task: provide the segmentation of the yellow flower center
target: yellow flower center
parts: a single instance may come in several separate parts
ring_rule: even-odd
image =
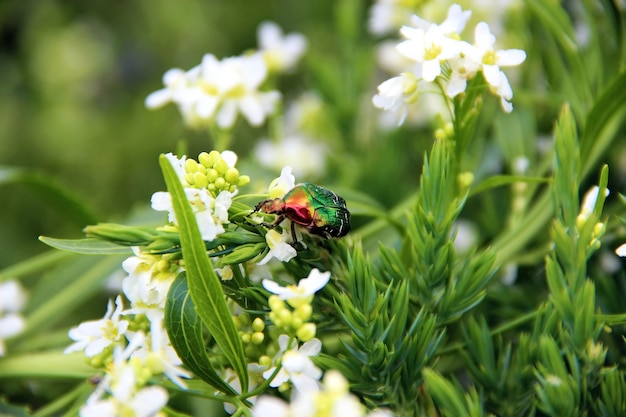
[[[485,53],[482,59],[483,64],[488,65],[494,65],[496,62],[496,55],[494,50],[490,50]]]

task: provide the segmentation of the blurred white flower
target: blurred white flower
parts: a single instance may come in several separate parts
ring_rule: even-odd
[[[149,337],[145,343],[132,353],[131,358],[138,358],[142,361],[144,371],[149,370],[152,375],[163,374],[175,384],[185,390],[187,384],[180,378],[190,378],[191,374],[181,367],[182,362],[171,345],[169,338],[166,332],[162,320],[151,320]]]
[[[259,53],[248,55],[230,57],[219,60],[211,54],[206,54],[203,58],[201,64],[188,71],[173,69],[166,72],[163,78],[165,88],[151,93],[144,102],[148,108],[155,109],[171,102],[177,105],[186,123],[193,128],[209,125],[215,122],[220,128],[227,129],[232,127],[236,120],[237,114],[241,113],[251,125],[256,126],[263,124],[267,116],[273,112],[280,95],[278,91],[261,91],[260,87],[267,77],[267,69],[264,59]]]
[[[111,345],[119,341],[125,341],[124,337],[129,325],[129,321],[121,319],[122,308],[123,306],[121,296],[118,296],[115,301],[116,308],[113,311],[113,302],[109,300],[105,316],[101,320],[86,321],[69,330],[69,337],[76,342],[66,348],[64,352],[69,353],[84,350],[86,357],[92,357],[98,354]]]
[[[275,22],[265,21],[258,26],[257,35],[260,51],[270,72],[289,72],[294,68],[298,61],[307,49],[307,40],[302,34],[296,33],[291,33],[283,36],[283,31]]]
[[[309,357],[319,355],[322,345],[320,340],[316,338],[310,340],[306,342],[299,348],[296,347],[289,349],[290,338],[286,335],[281,335],[279,338],[280,353],[283,352],[280,361],[282,366],[274,378],[270,382],[270,387],[277,387],[289,381],[292,383],[298,392],[306,392],[318,390],[318,382],[322,375],[321,370],[314,365]],[[266,379],[270,378],[277,368],[275,367],[264,372],[263,375]]]
[[[398,119],[398,125],[402,125],[409,111],[409,105],[414,102],[418,97],[418,88],[417,79],[412,73],[404,73],[385,81],[378,86],[378,92],[372,99],[373,104],[377,107],[397,115]]]
[[[289,403],[275,397],[265,396],[260,397],[253,408],[252,413],[254,417],[276,417],[297,416],[302,417],[322,415],[329,417],[393,417],[392,413],[386,410],[375,410],[368,413],[357,397],[350,393],[348,382],[339,371],[332,370],[327,371],[319,388],[302,392],[296,392]]]
[[[626,257],[626,243],[625,243],[616,248],[615,252],[618,256],[622,257]]]
[[[319,175],[325,171],[326,151],[326,147],[319,143],[298,135],[288,136],[277,142],[266,139],[258,142],[255,148],[255,154],[260,163],[265,167],[274,169],[283,167],[287,164],[293,165],[293,172],[298,176],[302,176],[309,177],[315,175]]]
[[[273,229],[268,231],[265,236],[267,244],[270,249],[264,258],[256,264],[259,265],[263,265],[269,262],[273,258],[274,258],[282,262],[288,262],[293,258],[297,256],[297,251],[290,243],[292,240],[291,234],[289,228],[283,228],[282,234]]]
[[[396,31],[402,26],[408,23],[413,12],[413,7],[417,5],[405,0],[377,0],[370,8],[369,13],[368,26],[369,32],[375,35],[382,35]]]
[[[152,255],[141,253],[138,248],[132,248],[136,255],[126,259],[122,264],[122,268],[129,274],[122,282],[122,289],[124,294],[131,303],[130,309],[124,311],[123,314],[145,314],[150,319],[158,320],[162,317],[168,291],[177,275],[183,269],[179,266],[173,266],[160,255]]]
[[[262,283],[263,287],[270,292],[277,295],[283,300],[287,300],[288,303],[294,307],[304,303],[310,303],[315,293],[324,287],[330,279],[330,272],[320,272],[317,268],[313,268],[307,277],[300,280],[297,285],[288,285],[287,287],[283,287],[274,281],[270,280],[263,280]]]
[[[26,301],[26,293],[18,281],[12,280],[0,283],[0,357],[5,356],[6,350],[4,340],[17,335],[25,329],[26,322],[23,316],[19,313],[22,309]]]
[[[140,375],[136,374],[142,371],[142,366],[129,360],[132,353],[146,341],[142,333],[136,333],[126,348],[122,349],[118,347],[114,350],[113,361],[107,369],[107,373],[94,392],[88,399],[85,405],[81,409],[79,413],[80,417],[116,417],[122,415],[131,415],[137,417],[155,417],[168,401],[168,394],[164,388],[155,386],[145,387],[140,381],[145,380],[145,374]]]

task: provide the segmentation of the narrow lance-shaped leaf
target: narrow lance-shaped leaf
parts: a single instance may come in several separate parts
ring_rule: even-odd
[[[206,345],[203,335],[203,325],[196,312],[194,304],[189,293],[185,274],[181,274],[174,281],[168,293],[165,311],[165,323],[170,341],[181,359],[194,374],[208,383],[227,394],[238,395],[216,372],[206,352]]]
[[[204,242],[201,237],[196,220],[174,168],[164,155],[160,155],[160,162],[167,188],[171,196],[174,210],[180,231],[180,238],[190,294],[198,314],[231,365],[239,378],[243,393],[247,392],[248,382],[247,366],[242,345],[235,324],[227,306],[224,293],[220,282],[207,255]]]

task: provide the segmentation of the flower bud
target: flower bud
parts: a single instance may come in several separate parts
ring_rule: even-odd
[[[229,168],[228,168],[224,176],[224,178],[228,183],[233,184],[237,184],[239,177],[239,172],[236,168],[232,167],[231,167]]]
[[[265,335],[261,332],[254,332],[251,337],[251,342],[256,345],[259,345],[263,343]]]
[[[263,320],[257,316],[252,323],[252,329],[256,332],[262,332],[265,328],[265,324]]]
[[[296,333],[296,335],[300,341],[305,342],[310,340],[314,338],[316,334],[316,325],[313,323],[306,323],[300,327]]]

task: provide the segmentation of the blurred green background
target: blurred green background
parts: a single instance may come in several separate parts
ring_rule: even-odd
[[[210,52],[219,57],[239,54],[257,45],[256,28],[265,19],[276,21],[286,32],[299,31],[311,40],[332,47],[334,2],[330,0],[307,2],[258,0],[253,1],[183,0],[174,2],[161,0],[103,1],[0,1],[0,165],[3,169],[0,187],[0,267],[11,265],[46,248],[36,240],[40,234],[62,237],[78,237],[86,220],[117,221],[137,204],[146,204],[153,192],[164,188],[157,159],[160,153],[174,151],[179,140],[185,140],[191,156],[211,147],[206,134],[186,130],[174,105],[152,113],[144,107],[144,99],[149,93],[162,87],[161,74],[173,67],[188,69],[198,64],[204,54]],[[85,208],[68,217],[68,206],[54,205],[36,185],[40,178],[53,180],[85,204]],[[242,125],[232,148],[244,157],[249,151],[251,141],[263,135],[258,132],[251,134]],[[294,75],[286,78],[284,88],[296,87],[305,81]],[[6,167],[23,169],[17,176]],[[85,210],[92,215],[80,216]]]

